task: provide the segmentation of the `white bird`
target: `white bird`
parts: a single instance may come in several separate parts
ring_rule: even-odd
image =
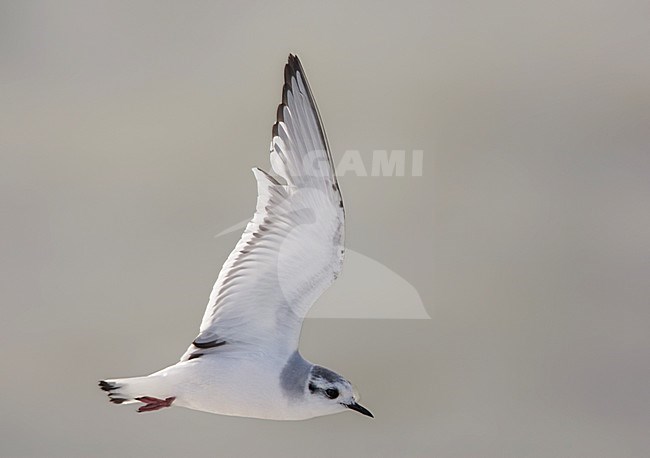
[[[271,165],[279,180],[259,168],[253,169],[258,188],[256,212],[220,272],[211,293],[198,335],[178,363],[147,376],[105,380],[98,382],[114,404],[141,402],[138,412],[154,411],[166,407],[177,406],[219,414],[281,420],[298,420],[336,413],[351,409],[371,417],[372,413],[358,403],[358,394],[349,381],[335,372],[307,361],[299,354],[298,347],[303,319],[314,302],[334,281],[341,270],[344,253],[344,207],[325,133],[317,107],[300,62],[296,56],[290,54],[285,69],[282,96],[273,130],[270,152]]]

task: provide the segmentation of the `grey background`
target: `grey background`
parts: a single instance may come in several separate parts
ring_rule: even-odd
[[[650,39],[647,1],[354,3],[223,2],[0,2],[0,179],[2,320],[0,326],[1,389],[0,454],[4,456],[254,456],[635,457],[650,455],[649,320]],[[335,156],[354,148],[369,159],[373,149],[423,149],[424,177],[344,177],[340,180],[348,211],[348,246],[387,265],[417,288],[433,320],[310,320],[305,326],[301,348],[306,357],[339,371],[355,382],[376,419],[347,414],[287,423],[223,417],[175,408],[144,416],[110,404],[95,385],[99,378],[149,373],[175,361],[194,337],[213,279],[239,235],[213,238],[218,231],[252,214],[256,192],[250,167],[268,166],[267,150],[287,52],[300,54],[320,105]]]

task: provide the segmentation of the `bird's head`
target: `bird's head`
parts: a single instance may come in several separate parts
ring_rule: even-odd
[[[359,395],[350,382],[338,374],[330,370],[320,366],[314,365],[309,373],[307,389],[307,394],[310,403],[319,405],[320,409],[335,413],[349,409],[354,410],[364,415],[374,418],[371,412],[358,403]]]

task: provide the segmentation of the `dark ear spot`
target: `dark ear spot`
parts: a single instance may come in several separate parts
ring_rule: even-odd
[[[310,392],[313,393],[314,393],[319,389],[313,383],[309,383],[308,387]]]

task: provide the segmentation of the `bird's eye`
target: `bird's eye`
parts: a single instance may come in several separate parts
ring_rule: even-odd
[[[330,389],[326,389],[325,392],[326,396],[330,399],[334,399],[338,397],[339,396],[339,392],[338,389],[334,388],[328,388]]]

